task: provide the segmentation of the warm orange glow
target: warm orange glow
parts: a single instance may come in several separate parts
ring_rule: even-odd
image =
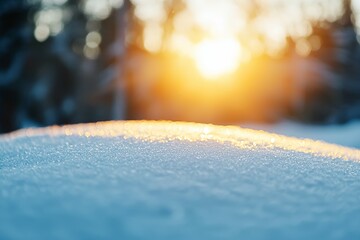
[[[299,99],[298,88],[297,80],[308,77],[300,63],[314,51],[319,50],[323,42],[319,35],[311,36],[312,28],[311,22],[319,20],[319,16],[331,22],[341,13],[341,1],[322,1],[324,5],[315,9],[313,4],[302,4],[303,1],[263,0],[251,5],[251,1],[217,0],[196,0],[172,1],[185,3],[170,8],[164,3],[168,0],[135,0],[135,14],[144,24],[142,47],[152,54],[137,63],[130,82],[127,86],[132,97],[131,102],[132,109],[140,109],[129,115],[134,119],[160,119],[202,122],[221,124],[230,124],[246,121],[266,122],[275,121],[291,112]],[[277,7],[277,2],[283,2],[281,8]],[[169,16],[165,13],[169,10],[173,11]]]
[[[194,57],[197,67],[199,71],[204,77],[212,79],[228,73],[234,72],[237,68],[241,59],[241,48],[239,42],[234,39],[231,38],[227,39],[208,39],[201,42],[195,46]]]

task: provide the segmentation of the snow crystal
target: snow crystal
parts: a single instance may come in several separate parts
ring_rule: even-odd
[[[199,124],[160,122],[109,122],[103,123],[24,130],[0,137],[0,239],[270,239],[360,239],[360,151],[316,141],[291,138],[259,131]]]

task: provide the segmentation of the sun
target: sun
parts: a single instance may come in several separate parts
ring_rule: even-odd
[[[230,39],[207,39],[202,41],[195,46],[195,50],[193,54],[194,59],[198,70],[205,78],[210,79],[217,79],[223,75],[228,74],[235,71],[238,67],[241,59],[241,47],[239,43],[236,39],[228,38]]]

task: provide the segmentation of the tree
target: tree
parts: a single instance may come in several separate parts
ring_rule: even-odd
[[[126,53],[125,38],[125,31],[127,31],[127,13],[131,2],[127,1],[119,8],[113,7],[109,15],[100,19],[87,13],[83,7],[88,1],[70,0],[60,5],[43,6],[41,2],[30,3],[24,0],[15,0],[0,6],[0,57],[0,132],[6,132],[25,127],[75,123],[125,118],[125,98],[124,83],[126,63],[124,57]],[[36,40],[34,36],[40,24],[37,19],[47,9],[54,9],[62,11],[63,15],[69,14],[70,19],[61,19],[62,31]],[[96,41],[91,40],[95,35]]]

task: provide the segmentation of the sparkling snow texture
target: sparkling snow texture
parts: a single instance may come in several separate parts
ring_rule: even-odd
[[[360,151],[320,142],[290,138],[258,131],[238,128],[186,123],[152,122],[109,122],[21,131],[0,137],[0,239],[200,239],[360,239]]]

